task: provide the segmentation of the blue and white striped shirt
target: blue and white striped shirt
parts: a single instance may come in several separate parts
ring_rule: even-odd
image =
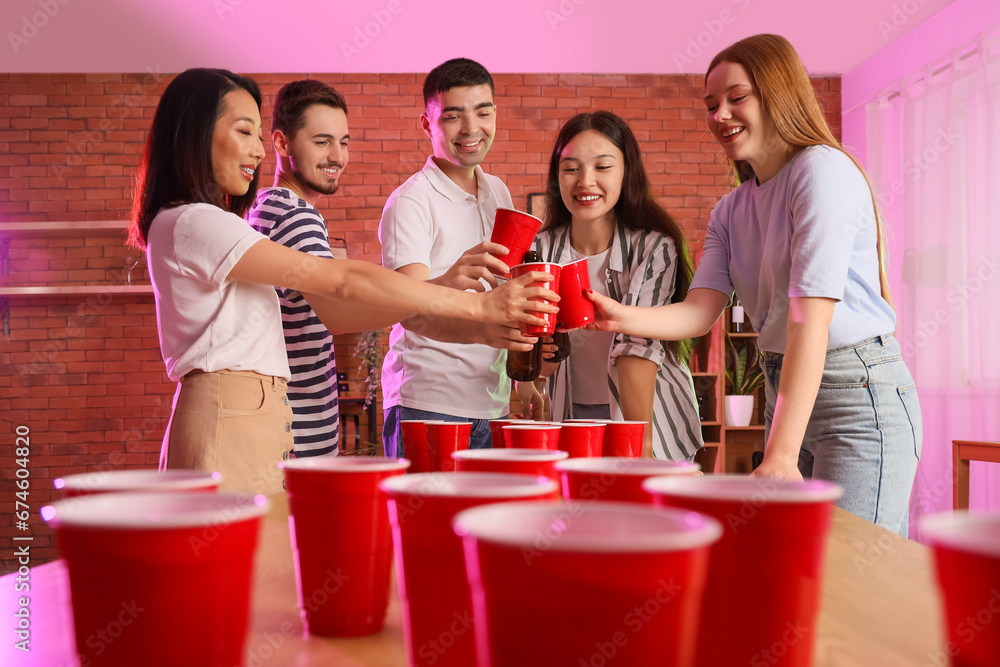
[[[291,374],[287,394],[293,410],[294,451],[297,457],[337,454],[339,439],[339,415],[336,365],[333,336],[298,291],[277,287],[286,348]],[[265,188],[258,191],[256,203],[247,217],[251,225],[276,243],[323,258],[332,258],[325,220],[315,208],[287,188]]]

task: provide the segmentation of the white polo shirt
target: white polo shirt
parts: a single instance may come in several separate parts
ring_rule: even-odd
[[[428,266],[431,279],[444,274],[466,250],[490,238],[497,208],[513,208],[509,191],[500,179],[487,174],[477,165],[478,198],[466,192],[437,167],[431,157],[423,168],[394,191],[385,205],[379,229],[383,266],[393,270],[413,263]],[[442,343],[405,329],[399,324],[393,326],[390,337],[390,348],[385,357],[382,370],[383,403],[386,409],[396,405],[473,419],[491,419],[503,416],[508,409],[511,384],[505,373],[506,351],[479,344]]]

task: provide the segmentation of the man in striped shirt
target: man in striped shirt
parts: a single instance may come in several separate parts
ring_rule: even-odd
[[[251,225],[277,243],[321,257],[332,258],[325,220],[315,207],[320,197],[337,192],[340,176],[348,162],[348,130],[346,101],[335,89],[317,80],[301,80],[287,84],[280,89],[274,102],[272,135],[277,161],[274,187],[260,189],[248,218]],[[296,457],[335,455],[339,452],[339,418],[336,363],[329,317],[322,319],[312,307],[320,308],[311,296],[312,306],[300,292],[277,287],[291,376],[287,395],[293,410],[294,453]],[[350,323],[342,320],[333,333],[341,333]]]

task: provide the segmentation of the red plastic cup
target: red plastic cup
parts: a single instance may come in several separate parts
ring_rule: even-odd
[[[561,461],[554,465],[561,475],[563,497],[568,501],[585,501],[606,500],[653,504],[653,497],[642,488],[642,483],[648,478],[660,475],[683,476],[693,476],[700,470],[700,466],[686,461],[680,462],[651,459],[642,459],[618,457],[600,457]]]
[[[533,424],[510,424],[502,427],[507,448],[524,449],[536,449],[557,450],[561,425],[535,423]]]
[[[70,475],[64,478],[56,478],[53,483],[57,490],[62,490],[67,498],[98,493],[117,492],[216,492],[222,480],[222,473],[175,469],[160,471],[153,469],[143,470],[121,470],[99,471]]]
[[[499,208],[496,212],[492,234],[491,241],[505,246],[508,250],[508,254],[499,258],[509,267],[520,264],[525,253],[529,250],[542,223],[540,219],[525,213],[511,209]]]
[[[534,262],[532,263],[519,264],[511,268],[511,274],[514,279],[533,271],[540,271],[553,276],[553,280],[549,282],[535,282],[530,285],[539,286],[554,291],[558,288],[560,273],[559,264],[543,262]],[[546,325],[534,325],[521,322],[519,326],[522,335],[535,337],[552,335],[556,330],[556,324],[558,316],[556,313],[545,313],[533,311],[533,314],[545,319]],[[549,304],[553,303],[542,299],[535,298],[531,300]]]
[[[606,425],[602,452],[604,457],[618,457],[639,458],[642,454],[643,439],[647,423],[639,421],[607,421]]]
[[[458,512],[474,506],[505,501],[533,499],[554,500],[558,493],[554,482],[536,476],[460,472],[452,474],[433,473],[400,477],[384,481],[382,487],[388,496],[389,515],[392,526],[398,589],[402,611],[404,635],[408,665],[434,665],[438,667],[469,667],[475,665],[475,644],[470,591],[466,578],[461,539],[451,530],[451,521]]]
[[[737,476],[713,475],[698,477],[658,477],[646,480],[642,486],[653,495],[656,506],[691,510],[715,517],[724,525],[724,535],[713,548],[699,634],[696,665],[704,667],[763,664],[774,656],[776,645],[783,649],[781,667],[809,667],[812,663],[813,643],[821,590],[826,541],[834,501],[843,493],[841,487],[818,479],[799,482]]]
[[[164,667],[190,664],[194,655],[201,664],[242,665],[250,616],[251,580],[260,519],[271,507],[265,497],[224,493],[103,493],[61,501],[42,509],[42,516],[55,528],[61,553],[69,573],[76,641],[82,664],[109,667]]]
[[[430,468],[430,472],[455,472],[455,463],[451,456],[452,452],[469,449],[472,423],[468,422],[457,422],[429,421],[425,423],[427,435]]]
[[[425,426],[426,420],[401,420],[400,425],[403,442],[403,456],[412,463],[407,473],[421,473],[430,471],[430,466],[427,435]]]
[[[989,667],[996,665],[1000,650],[1000,626],[995,619],[995,610],[1000,602],[1000,514],[989,512],[970,514],[967,510],[929,516],[920,520],[920,529],[933,550],[938,584],[941,591],[948,646],[956,648],[951,663],[957,667]],[[994,622],[982,621],[988,611]]]
[[[306,629],[311,635],[348,637],[374,634],[382,629],[387,608],[390,581],[391,541],[385,494],[378,485],[383,479],[403,474],[411,462],[404,459],[353,457],[310,457],[283,462],[290,510],[289,521],[295,559],[300,608]]]
[[[568,452],[569,458],[592,457],[601,457],[602,453],[605,424],[596,422],[576,422],[562,422],[559,436],[558,449]]]
[[[493,448],[506,448],[506,443],[502,427],[507,425],[518,424],[527,424],[538,423],[531,420],[523,419],[495,419],[489,421],[491,433],[491,437]]]
[[[690,666],[707,567],[709,547],[722,533],[717,521],[694,513],[662,510],[625,503],[559,504],[518,502],[464,510],[455,517],[455,532],[463,537],[467,572],[472,593],[479,667],[505,667],[527,665],[626,665],[630,667]]]
[[[585,294],[590,288],[590,283],[587,258],[583,258],[567,264],[561,265],[558,291],[560,298],[559,306],[560,310],[558,317],[560,329],[569,330],[582,327],[595,321],[595,311],[594,304]]]
[[[478,449],[454,452],[452,455],[456,462],[458,471],[477,472],[512,473],[546,477],[559,483],[559,475],[554,465],[568,456],[567,452],[536,449]]]

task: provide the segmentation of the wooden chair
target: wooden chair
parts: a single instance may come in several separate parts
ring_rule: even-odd
[[[972,441],[953,440],[953,510],[967,509],[969,504],[969,482],[970,460],[1000,463],[1000,442]]]
[[[344,454],[365,455],[374,455],[377,450],[378,439],[377,402],[373,401],[365,408],[365,396],[341,394],[339,398],[340,428],[340,452]],[[348,418],[353,422],[353,450],[349,445],[347,437]],[[364,425],[367,435],[362,439],[362,418],[364,418]]]

